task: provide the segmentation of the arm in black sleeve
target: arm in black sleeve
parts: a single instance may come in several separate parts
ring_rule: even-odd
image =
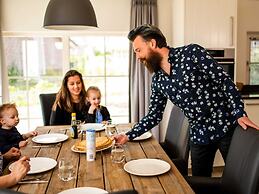
[[[70,124],[71,120],[71,119],[68,118],[67,114],[70,114],[65,111],[66,110],[61,109],[58,105],[55,111],[52,110],[50,118],[50,125],[63,125]]]
[[[87,113],[86,116],[85,122],[88,123],[95,123],[95,114],[93,114]]]
[[[57,114],[55,113],[57,112],[52,110],[51,112],[50,121],[50,125],[56,125],[56,116]]]
[[[11,134],[10,135],[10,131],[6,132],[3,130],[1,130],[0,137],[0,145],[2,154],[6,153],[8,151],[13,147],[19,148],[19,142],[23,140],[22,135],[18,132],[16,128],[10,130],[12,130]]]
[[[95,111],[93,114],[89,113],[88,112],[91,105],[89,103],[86,105],[85,112],[85,116],[83,117],[85,117],[84,121],[86,122],[84,123],[95,123]]]

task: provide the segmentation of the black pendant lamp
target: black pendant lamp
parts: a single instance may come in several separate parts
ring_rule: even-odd
[[[90,1],[88,0],[50,0],[45,13],[44,21],[44,25],[43,27],[47,29],[64,30],[82,30],[97,26],[96,16],[92,5]]]

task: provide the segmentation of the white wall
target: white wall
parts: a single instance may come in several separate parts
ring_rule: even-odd
[[[172,0],[172,44],[170,44],[174,47],[179,47],[184,45],[185,41],[185,1],[183,0]]]
[[[245,72],[247,71],[246,61],[248,58],[248,52],[247,32],[259,32],[259,25],[258,21],[259,15],[259,1],[255,0],[238,0],[237,7],[237,30],[236,51],[236,65],[237,69],[236,76],[236,81],[241,82],[248,84],[248,78]]]

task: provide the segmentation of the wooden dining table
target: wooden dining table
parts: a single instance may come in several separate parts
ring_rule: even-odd
[[[33,148],[33,145],[39,145],[30,140],[28,144],[25,148],[21,149],[22,155],[26,155],[30,157],[47,157],[58,161],[62,158],[64,158],[71,161],[75,167],[75,178],[69,181],[65,182],[60,179],[58,175],[58,166],[46,172],[43,172],[39,174],[27,175],[26,178],[36,177],[43,175],[44,179],[48,183],[34,184],[18,184],[10,188],[20,192],[38,194],[48,193],[55,194],[68,189],[79,187],[96,187],[105,190],[109,192],[122,190],[135,189],[141,194],[165,193],[172,194],[193,194],[194,192],[169,158],[155,138],[152,137],[147,139],[139,141],[132,141],[125,144],[125,152],[126,160],[122,163],[113,163],[111,160],[111,150],[107,149],[96,153],[96,160],[91,162],[87,161],[85,153],[77,153],[72,151],[71,148],[79,139],[75,139],[69,138],[65,141],[60,143],[56,146],[50,147],[43,147]],[[155,176],[139,176],[130,174],[124,170],[123,166],[127,162],[136,159],[141,159],[144,158],[150,158],[161,159],[169,163],[171,167],[169,171],[163,174]],[[60,133],[69,135],[69,126],[41,126],[36,129],[39,134],[54,133]],[[130,128],[132,124],[118,124],[116,127],[119,132],[124,131]],[[105,130],[97,132],[97,136],[105,136]]]

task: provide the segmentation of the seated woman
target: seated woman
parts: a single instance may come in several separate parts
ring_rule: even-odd
[[[62,86],[57,94],[56,99],[53,105],[50,120],[50,125],[70,125],[71,123],[71,113],[74,112],[76,113],[76,119],[79,120],[84,121],[85,117],[86,104],[87,104],[86,96],[86,92],[84,84],[81,73],[75,70],[71,70],[66,73],[64,78],[62,82]]]
[[[110,115],[108,109],[104,106],[100,105],[101,101],[101,92],[99,88],[94,86],[92,86],[87,89],[86,94],[88,102],[87,107],[87,112],[85,122],[88,123],[105,123],[109,120],[111,120]]]

